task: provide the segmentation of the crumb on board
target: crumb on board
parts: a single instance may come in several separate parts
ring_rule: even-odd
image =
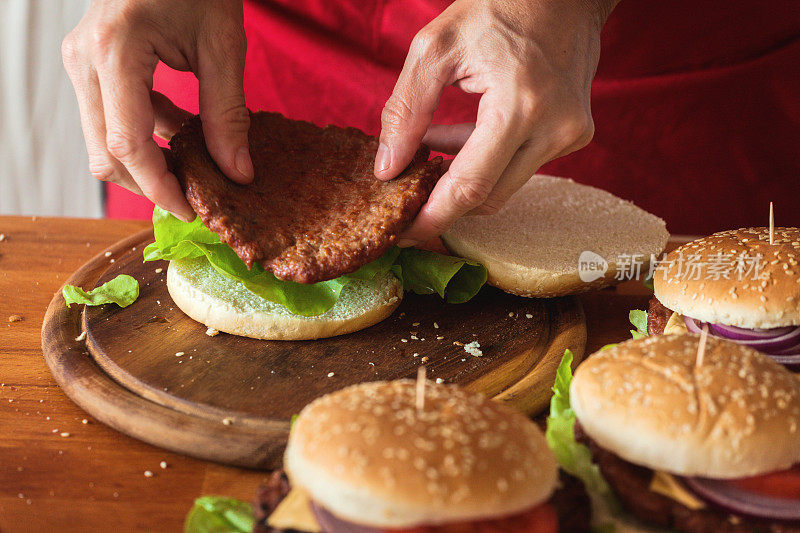
[[[433,326],[435,329],[439,329],[439,326],[437,322],[435,322],[434,321]]]
[[[441,384],[445,381],[441,378],[436,378],[435,382],[438,384]]]
[[[6,239],[6,235],[1,233],[0,234],[0,242],[5,241]]]
[[[168,467],[168,463],[167,465],[166,461],[161,461],[159,465],[161,467],[159,468],[166,469]]]
[[[70,437],[70,433],[68,432],[62,432],[61,431],[60,436],[65,438]]]
[[[525,317],[529,319],[533,318],[533,315],[531,313],[527,313],[526,312]]]
[[[445,338],[442,336],[438,336],[437,335],[436,340],[442,340]]]
[[[232,425],[233,421],[231,418],[226,418],[228,417],[222,419],[223,426],[224,425],[228,426]]]
[[[110,251],[106,251],[104,254],[105,257],[110,257],[112,254],[112,252]]]
[[[208,336],[212,337],[217,335],[220,333],[219,330],[216,329],[212,327],[208,327],[205,333]]]
[[[176,352],[175,355],[176,357],[180,357],[186,354],[184,353],[186,352],[180,351],[178,352]]]
[[[429,361],[429,357],[427,356],[423,356],[421,360],[422,363],[427,363]]]
[[[412,323],[412,327],[413,326],[415,327],[420,325],[420,323],[419,322],[416,322]]]
[[[149,478],[154,476],[153,472],[149,470],[145,470],[144,472],[144,476]]]
[[[457,346],[464,346],[464,343],[458,341],[454,341],[453,344]]]
[[[336,374],[333,372],[329,372],[327,375],[328,378],[330,378],[334,376]]]
[[[87,333],[84,329],[74,340],[77,342],[81,342],[85,340],[87,335]]]
[[[157,274],[159,274],[163,272],[163,268],[156,268],[154,272]]]
[[[84,424],[84,425],[89,423],[88,419],[85,419],[85,418],[81,420],[82,424]]]
[[[480,344],[477,341],[473,341],[463,346],[463,347],[466,352],[476,357],[480,357],[484,354],[480,348]]]
[[[403,338],[402,337],[401,342],[406,343],[408,342],[408,339]]]
[[[19,322],[24,320],[24,319],[23,315],[13,314],[8,317],[8,322],[11,323]]]
[[[513,312],[509,312],[508,316],[511,318],[515,317],[514,316],[514,313]]]
[[[409,337],[413,340],[419,340],[417,336],[416,335],[412,335]]]
[[[419,357],[419,353],[415,352],[414,354],[413,352],[413,357]]]

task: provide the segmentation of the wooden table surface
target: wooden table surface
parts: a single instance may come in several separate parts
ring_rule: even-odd
[[[180,531],[184,517],[196,497],[202,494],[220,494],[250,500],[265,473],[218,465],[177,455],[134,440],[92,420],[60,391],[46,366],[41,353],[40,329],[47,305],[69,275],[97,253],[126,236],[148,226],[149,222],[30,217],[0,217],[0,314],[0,520],[0,532],[35,531]],[[618,287],[582,296],[589,335],[587,354],[605,344],[629,338],[627,314],[631,308],[643,308],[649,298],[639,282],[629,282]],[[15,315],[23,320],[8,321]]]

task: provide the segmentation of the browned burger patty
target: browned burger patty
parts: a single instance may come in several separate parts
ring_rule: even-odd
[[[649,335],[659,335],[663,333],[666,325],[673,311],[664,306],[655,296],[649,300],[649,306],[647,316],[647,327]]]
[[[396,241],[399,234],[416,216],[441,174],[441,158],[428,159],[430,150],[421,147],[411,163],[397,179],[382,183],[373,176],[373,167],[379,139],[354,128],[320,127],[308,122],[291,120],[277,113],[251,112],[249,143],[255,171],[254,183],[241,186],[226,178],[212,160],[206,148],[199,116],[187,120],[170,142],[175,171],[189,202],[206,226],[219,235],[249,267],[257,263],[280,279],[308,283],[329,280],[354,271],[384,254]]]
[[[553,495],[550,501],[557,513],[560,533],[585,533],[591,530],[590,526],[591,510],[589,497],[581,481],[561,471],[559,478],[559,487]],[[282,469],[274,472],[267,481],[259,487],[253,505],[256,522],[253,533],[293,533],[286,530],[278,530],[267,525],[266,521],[290,490],[288,479]]]
[[[710,507],[696,511],[649,489],[653,474],[651,469],[635,465],[624,460],[599,446],[583,434],[580,438],[589,445],[595,461],[609,484],[626,510],[644,523],[670,528],[682,533],[800,533],[800,527],[773,523],[735,516],[727,512]]]

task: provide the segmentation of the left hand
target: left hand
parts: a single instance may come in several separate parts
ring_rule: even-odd
[[[505,0],[457,0],[415,36],[393,93],[383,108],[381,142],[375,162],[375,176],[383,181],[395,177],[408,165],[421,141],[435,150],[456,155],[412,225],[401,236],[401,247],[422,243],[446,231],[455,220],[465,214],[492,214],[546,162],[579,149],[590,142],[594,129],[590,108],[590,88],[599,58],[601,29],[616,0],[530,0],[522,3]],[[482,94],[475,124],[429,126],[442,91],[446,85],[454,85],[467,92]]]

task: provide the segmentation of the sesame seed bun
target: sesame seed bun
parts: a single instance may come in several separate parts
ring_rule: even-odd
[[[524,415],[502,404],[451,385],[426,383],[424,409],[420,411],[415,408],[416,388],[412,379],[355,385],[318,399],[303,409],[293,426],[286,451],[284,465],[292,485],[306,491],[314,501],[341,519],[371,527],[397,528],[494,518],[524,511],[546,500],[554,490],[557,477],[556,461],[538,427]]]
[[[628,341],[593,355],[577,368],[570,390],[571,405],[586,434],[599,445],[631,463],[684,476],[697,476],[720,479],[738,478],[782,470],[800,462],[800,383],[794,375],[768,357],[750,348],[723,339],[708,337],[702,366],[696,367],[699,336],[693,334],[656,336]]]
[[[283,306],[266,300],[249,291],[240,283],[224,276],[215,270],[205,258],[199,258],[170,261],[167,276],[167,288],[175,304],[191,318],[207,326],[223,332],[260,339],[279,340],[303,340],[330,337],[360,330],[377,323],[389,316],[401,302],[403,294],[402,284],[393,274],[388,273],[368,281],[353,281],[343,288],[339,299],[333,307],[322,315],[308,317],[294,314]]]
[[[457,220],[441,238],[447,248],[456,255],[482,263],[488,269],[488,283],[514,294],[531,297],[551,297],[588,291],[619,283],[616,277],[620,255],[642,256],[641,273],[647,274],[651,254],[660,254],[666,245],[669,235],[663,220],[605,191],[566,179],[536,174],[513,195],[498,213],[488,216],[467,216]],[[586,251],[597,254],[608,263],[607,269],[591,279],[587,275],[582,279],[578,268],[580,255]]]
[[[774,228],[774,244],[769,244],[769,229],[761,227],[723,231],[686,244],[667,254],[665,262],[659,265],[654,277],[655,296],[667,307],[683,315],[702,321],[746,328],[771,328],[800,325],[800,228]],[[760,253],[758,272],[747,270]],[[730,270],[727,278],[719,274],[720,270]],[[703,267],[690,267],[689,264],[703,264]],[[739,261],[738,257],[751,258]]]

